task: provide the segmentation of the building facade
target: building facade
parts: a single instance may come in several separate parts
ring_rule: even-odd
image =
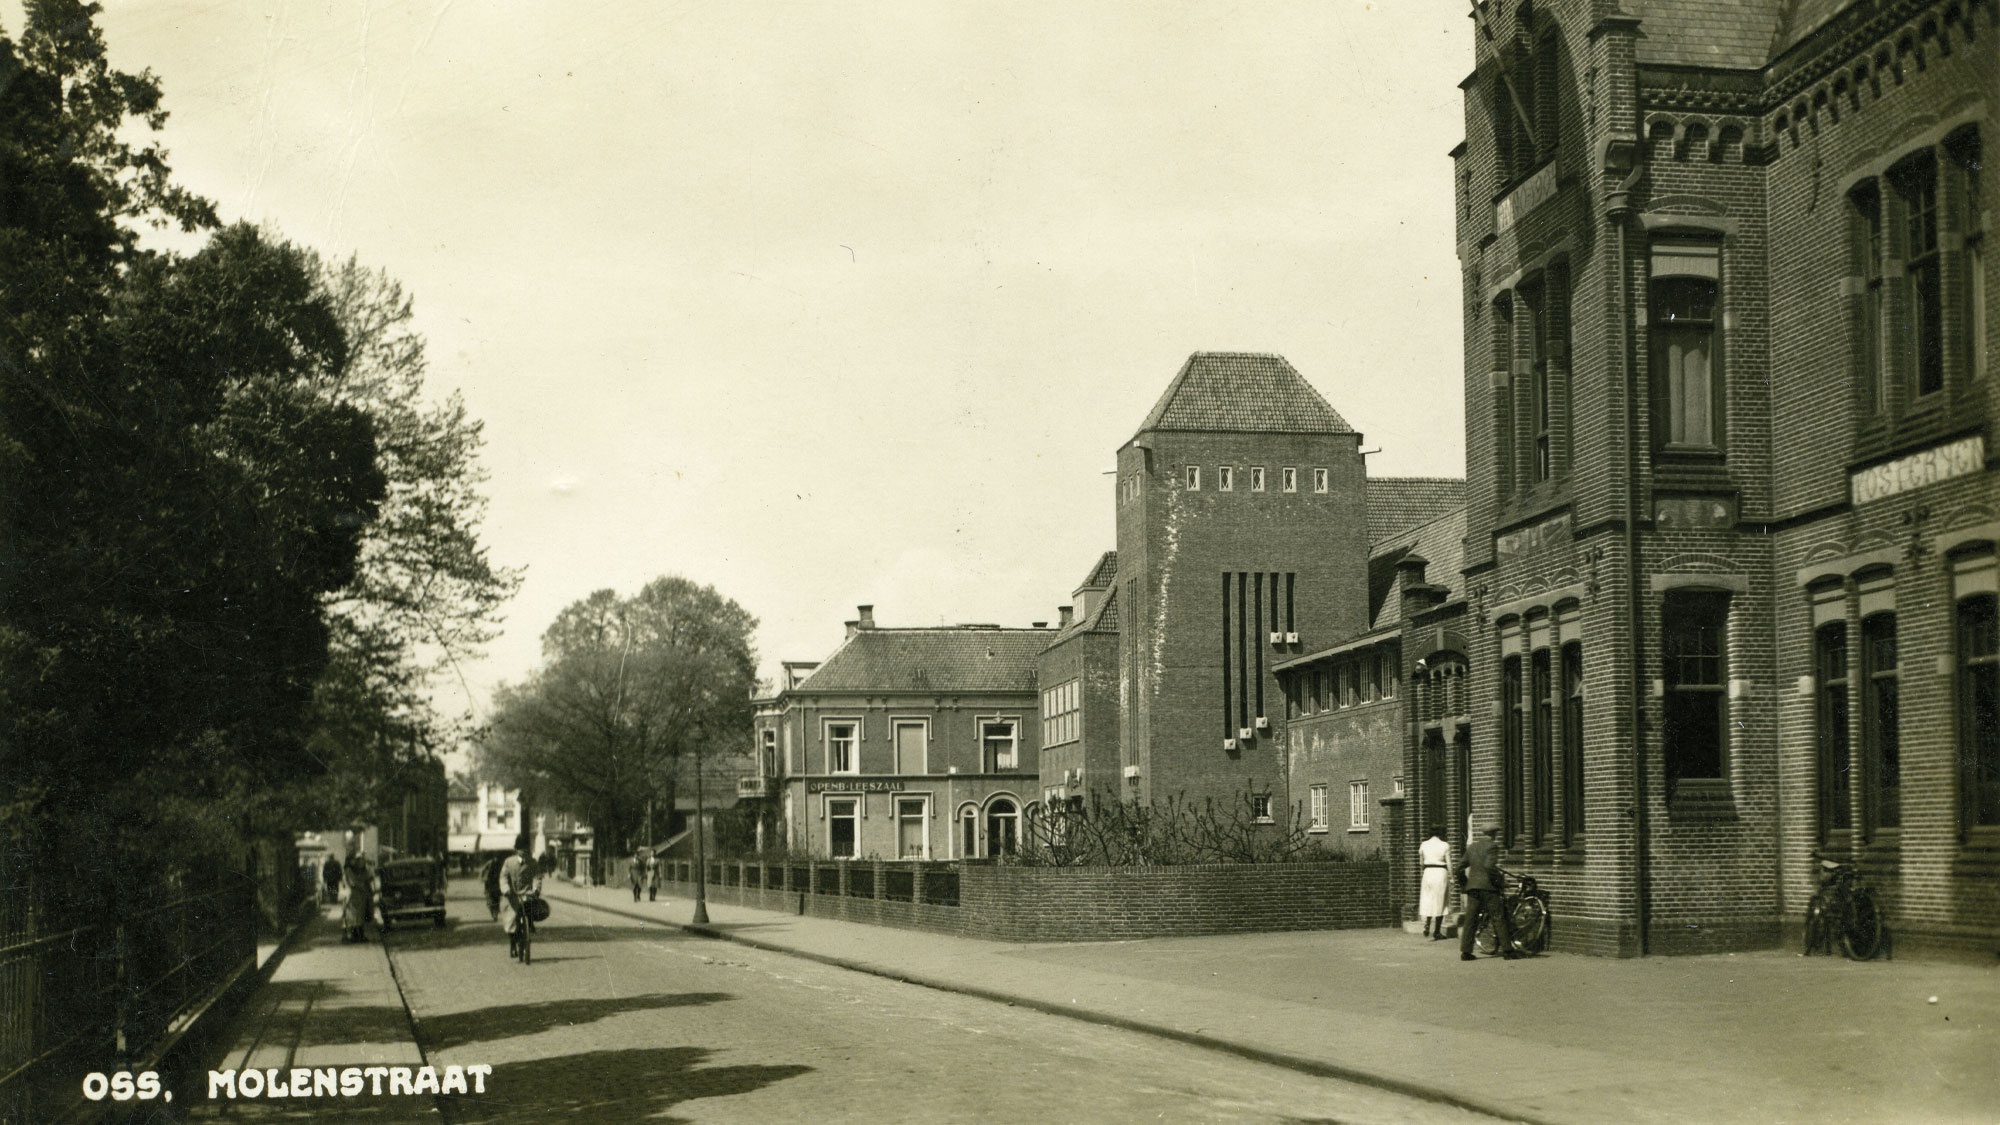
[[[991,858],[1014,851],[1039,792],[1037,768],[1041,731],[1034,661],[1057,633],[1041,624],[1025,629],[976,624],[930,628],[880,628],[870,606],[862,606],[842,645],[820,664],[786,666],[787,686],[758,705],[753,730],[761,759],[768,749],[773,769],[767,786],[776,796],[784,840],[791,851],[833,858],[926,860]]]
[[[2000,924],[2000,717],[1996,715],[1993,563],[2000,499],[1992,452],[1995,184],[1982,156],[2000,105],[2000,61],[1993,3],[1663,0],[1631,8],[1587,0],[1479,3],[1476,70],[1465,83],[1467,140],[1454,152],[1466,354],[1467,496],[1458,651],[1428,654],[1464,676],[1422,705],[1453,714],[1438,763],[1411,746],[1413,821],[1454,820],[1459,807],[1502,825],[1508,865],[1534,874],[1556,895],[1558,947],[1623,954],[1769,946],[1794,930],[1817,880],[1816,851],[1856,859],[1906,943],[1989,948]]]

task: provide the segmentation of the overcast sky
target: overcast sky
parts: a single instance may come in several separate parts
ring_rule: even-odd
[[[273,225],[294,241],[389,271],[415,295],[436,391],[458,390],[486,427],[492,557],[528,569],[502,638],[468,675],[472,705],[535,667],[541,633],[563,606],[603,586],[627,593],[663,573],[710,583],[757,615],[763,667],[830,652],[857,603],[872,603],[882,625],[1048,620],[1113,536],[1113,456],[1192,350],[1283,353],[1365,437],[1373,475],[1463,475],[1460,333],[1448,150],[1462,138],[1460,79],[1471,69],[1471,23],[1460,0],[1209,3],[765,3],[107,0],[103,23],[115,64],[159,75],[172,116],[165,135],[179,180],[217,201],[225,218]]]

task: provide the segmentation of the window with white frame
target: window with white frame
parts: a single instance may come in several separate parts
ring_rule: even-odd
[[[1234,473],[1232,466],[1219,466],[1217,474],[1217,491],[1233,491]]]
[[[894,772],[905,774],[919,774],[927,772],[927,751],[929,727],[928,721],[923,719],[896,719],[892,727],[892,736],[895,759]]]
[[[961,806],[959,814],[960,829],[959,848],[959,858],[966,859],[977,858],[979,854],[979,813],[977,808],[970,804]]]
[[[1186,491],[1199,491],[1201,487],[1201,467],[1196,465],[1188,465],[1186,469]]]
[[[1328,470],[1324,468],[1316,468],[1312,469],[1313,489],[1315,493],[1327,493],[1329,489],[1329,479]]]
[[[1041,693],[1043,732],[1042,744],[1046,747],[1074,741],[1080,739],[1080,681],[1073,679],[1044,689]]]
[[[1252,492],[1264,492],[1266,488],[1265,468],[1261,467],[1251,467],[1250,472],[1250,488]]]
[[[1350,819],[1349,832],[1367,831],[1370,827],[1369,810],[1369,782],[1364,780],[1350,782]]]
[[[826,750],[826,770],[830,773],[859,773],[858,745],[859,741],[859,722],[855,720],[826,720],[823,727]]]
[[[1297,491],[1297,469],[1292,467],[1281,468],[1281,489],[1287,493],[1293,493]]]
[[[983,768],[988,772],[1012,771],[1019,768],[1019,731],[1017,721],[1011,718],[983,719],[980,724]]]
[[[900,859],[928,859],[928,801],[921,797],[899,797],[896,801],[897,854]]]
[[[1310,787],[1310,803],[1309,807],[1310,819],[1309,830],[1319,832],[1327,831],[1328,801],[1327,785],[1317,784]]]
[[[1262,794],[1251,794],[1250,799],[1252,818],[1259,823],[1270,823],[1272,819],[1272,798],[1269,793]]]
[[[825,804],[828,854],[834,859],[852,859],[858,855],[859,797],[826,797]]]

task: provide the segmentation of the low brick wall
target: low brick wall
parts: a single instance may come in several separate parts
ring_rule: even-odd
[[[785,864],[710,863],[706,895],[711,902],[1009,942],[1095,941],[1240,932],[1363,928],[1394,925],[1386,862],[1245,865],[1228,864],[1162,868],[1032,868],[978,864],[965,865],[814,861]],[[693,864],[678,860],[667,865],[666,884],[685,897],[693,893]]]

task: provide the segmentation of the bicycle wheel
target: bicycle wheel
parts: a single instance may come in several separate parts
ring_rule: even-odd
[[[1474,949],[1480,956],[1493,956],[1499,951],[1497,935],[1493,915],[1489,913],[1481,918],[1479,926],[1474,935]]]
[[[1828,902],[1824,892],[1817,892],[1811,899],[1806,910],[1803,955],[1810,956],[1831,952],[1831,938]]]
[[[1525,896],[1513,905],[1509,915],[1512,943],[1517,951],[1528,954],[1540,953],[1546,945],[1547,933],[1547,909],[1540,899],[1532,896]]]
[[[1871,895],[1865,891],[1856,891],[1850,899],[1849,910],[1842,937],[1848,957],[1860,960],[1872,960],[1880,951],[1883,938],[1883,925],[1880,913]]]
[[[521,937],[520,958],[524,965],[530,964],[532,959],[532,926],[524,921]]]

